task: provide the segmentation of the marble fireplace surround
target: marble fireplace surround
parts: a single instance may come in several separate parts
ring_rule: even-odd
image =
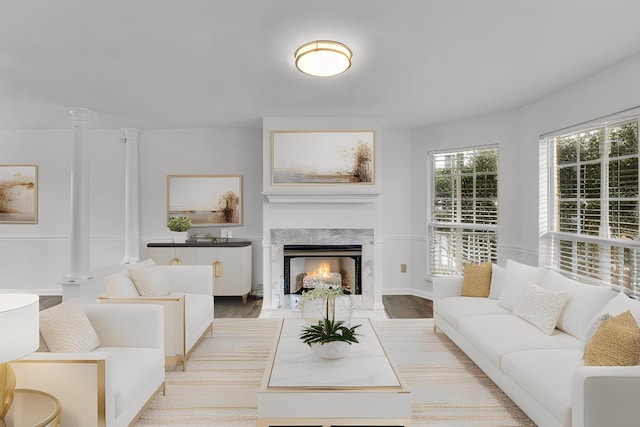
[[[284,297],[284,245],[320,245],[327,244],[350,245],[362,245],[361,276],[361,283],[362,295],[351,295],[353,308],[369,310],[374,307],[374,229],[271,229],[271,266],[272,302],[273,308],[282,309],[291,309],[290,300]]]

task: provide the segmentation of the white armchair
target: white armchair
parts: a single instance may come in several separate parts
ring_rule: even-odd
[[[105,277],[104,281],[106,292],[97,297],[100,303],[138,304],[152,304],[164,306],[165,362],[168,367],[174,367],[181,363],[184,370],[189,355],[207,332],[211,331],[214,315],[214,309],[212,292],[213,280],[213,267],[209,265],[190,265],[170,266],[152,265],[141,267],[145,273],[151,274],[158,278],[170,288],[168,294],[159,296],[141,296],[131,276],[133,269],[124,271]]]
[[[41,350],[10,364],[16,373],[17,387],[42,390],[56,397],[62,406],[61,427],[118,427],[132,425],[157,394],[164,389],[165,374],[164,355],[163,312],[161,307],[146,305],[130,305],[124,306],[91,304],[82,307],[100,342],[100,346],[90,352],[56,353]]]

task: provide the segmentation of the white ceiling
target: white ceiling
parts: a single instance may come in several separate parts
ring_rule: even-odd
[[[586,77],[640,51],[640,0],[326,0],[322,1],[292,0],[0,0],[0,128],[70,128],[69,107],[84,107],[96,111],[91,128],[180,128],[228,126],[259,127],[262,117],[329,116],[373,117],[388,125],[417,126],[521,106],[571,83]],[[336,39],[350,46],[354,53],[352,68],[338,77],[314,78],[297,72],[293,63],[293,52],[299,45],[315,39]]]

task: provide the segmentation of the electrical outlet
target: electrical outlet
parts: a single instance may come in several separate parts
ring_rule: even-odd
[[[406,263],[405,265],[404,263],[400,265],[400,272],[402,273],[406,273],[407,269],[406,271]]]

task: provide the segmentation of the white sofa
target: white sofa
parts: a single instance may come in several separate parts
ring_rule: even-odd
[[[163,312],[160,306],[130,305],[124,306],[91,304],[82,307],[100,341],[100,346],[89,352],[55,353],[42,350],[10,364],[16,373],[17,388],[42,390],[54,396],[59,400],[62,410],[61,427],[123,427],[132,424],[141,414],[157,393],[164,390],[165,371],[164,358]]]
[[[207,332],[211,331],[214,315],[214,306],[212,293],[213,279],[213,267],[209,265],[187,265],[171,266],[142,264],[138,269],[143,269],[155,275],[169,286],[170,294],[159,296],[141,296],[131,277],[131,269],[122,271],[105,277],[104,282],[106,292],[98,296],[98,302],[103,303],[134,304],[156,304],[164,307],[165,353],[166,366],[173,367],[181,363],[184,370],[189,355]]]
[[[530,267],[509,260],[505,268],[492,265],[491,291],[488,298],[460,296],[463,284],[463,277],[439,277],[434,280],[434,326],[443,332],[459,347],[539,426],[586,426],[590,427],[613,426],[640,426],[640,416],[636,405],[640,390],[640,366],[585,366],[583,358],[583,341],[591,323],[605,312],[614,315],[630,308],[637,322],[640,317],[640,302],[605,287],[586,285],[540,267]],[[535,283],[546,289],[568,292],[568,300],[550,336],[512,312],[514,301],[521,295],[523,284]]]

